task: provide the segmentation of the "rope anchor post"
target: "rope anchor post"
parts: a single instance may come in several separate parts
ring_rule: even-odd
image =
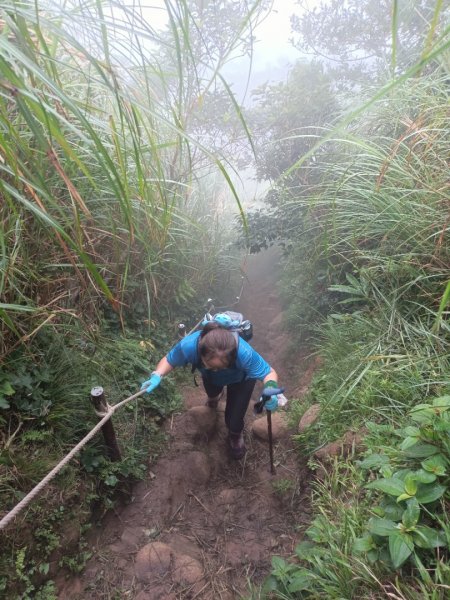
[[[112,419],[111,418],[103,424],[101,428],[109,457],[112,462],[117,462],[121,460],[121,455],[117,441]],[[97,386],[91,389],[91,400],[94,406],[96,413],[100,420],[108,414],[110,408],[105,397],[103,387]]]

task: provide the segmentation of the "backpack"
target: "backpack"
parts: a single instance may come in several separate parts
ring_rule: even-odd
[[[240,337],[248,342],[253,338],[253,324],[248,320],[244,319],[242,313],[231,311],[227,311],[213,315],[206,313],[205,317],[201,324],[202,329],[209,321],[216,321],[225,329],[233,333],[238,343]]]

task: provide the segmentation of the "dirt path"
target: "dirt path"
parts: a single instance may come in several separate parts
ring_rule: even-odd
[[[205,397],[202,389],[193,387],[182,390],[187,411],[175,416],[166,427],[171,440],[167,454],[151,467],[148,479],[135,486],[132,502],[104,519],[100,528],[90,534],[89,543],[94,554],[82,574],[68,581],[58,581],[60,599],[207,600],[217,599],[228,600],[248,597],[248,584],[258,585],[269,572],[271,555],[290,556],[309,518],[308,468],[300,462],[280,413],[276,413],[275,476],[269,474],[268,443],[255,435],[252,408],[260,389],[257,385],[246,419],[246,440],[248,451],[243,461],[234,461],[228,456],[222,402],[216,412],[204,406]],[[247,266],[247,281],[238,309],[253,322],[255,334],[252,344],[278,372],[288,397],[299,396],[309,383],[311,368],[302,374],[302,356],[287,356],[285,335],[281,331],[281,309],[276,289],[277,255],[273,250],[249,259]],[[262,417],[260,435],[264,435],[266,419]]]

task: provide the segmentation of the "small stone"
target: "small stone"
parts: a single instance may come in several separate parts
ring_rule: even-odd
[[[132,548],[136,548],[138,546],[143,533],[141,528],[135,527],[125,528],[120,538],[121,542],[126,545]]]
[[[351,431],[347,431],[342,438],[328,444],[314,453],[314,456],[320,460],[324,461],[328,461],[334,457],[341,456],[347,456],[354,450],[360,450],[363,444],[363,437],[366,430],[364,429],[357,433]]]
[[[170,568],[171,562],[171,547],[160,542],[153,542],[140,549],[136,556],[135,567],[136,576],[138,580],[149,583],[157,577],[162,577],[166,575]]]
[[[150,538],[154,538],[158,536],[159,532],[159,530],[158,529],[154,527],[154,528],[144,530],[145,535]]]
[[[215,411],[206,406],[194,406],[187,411],[184,415],[182,426],[185,434],[193,438],[205,437],[208,438],[215,432],[216,427],[217,415]]]
[[[320,404],[314,404],[309,407],[303,415],[299,423],[298,428],[298,432],[301,433],[305,431],[309,427],[316,421],[320,413]]]
[[[118,568],[122,570],[126,570],[130,565],[130,562],[124,558],[120,558],[122,559],[118,559],[116,563]]]
[[[203,578],[204,574],[200,563],[195,559],[187,555],[175,555],[174,568],[172,575],[173,580],[182,584],[194,584]]]
[[[217,497],[215,502],[218,506],[223,505],[229,505],[235,503],[237,499],[240,494],[239,490],[235,489],[223,489]]]
[[[288,431],[287,418],[284,414],[275,412],[277,413],[272,414],[272,437],[273,441],[278,441],[288,435]],[[268,426],[266,417],[262,417],[254,421],[252,427],[252,431],[255,436],[265,441],[268,441]]]
[[[194,558],[185,554],[178,553],[169,545],[159,542],[155,542],[146,545],[139,551],[136,557],[135,570],[137,579],[145,583],[151,583],[157,579],[163,577],[168,576],[174,581],[183,585],[197,583],[204,575],[202,568],[199,562]]]
[[[326,461],[331,459],[342,454],[342,442],[338,440],[334,442],[329,443],[315,452],[314,456],[320,460]]]

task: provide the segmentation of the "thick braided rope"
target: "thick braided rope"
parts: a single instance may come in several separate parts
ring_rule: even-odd
[[[73,457],[88,441],[92,439],[105,423],[109,420],[116,410],[125,404],[145,393],[145,390],[142,390],[112,406],[108,406],[108,411],[105,415],[85,437],[57,464],[9,513],[8,513],[0,520],[0,530],[4,529],[41,491],[55,476]]]

